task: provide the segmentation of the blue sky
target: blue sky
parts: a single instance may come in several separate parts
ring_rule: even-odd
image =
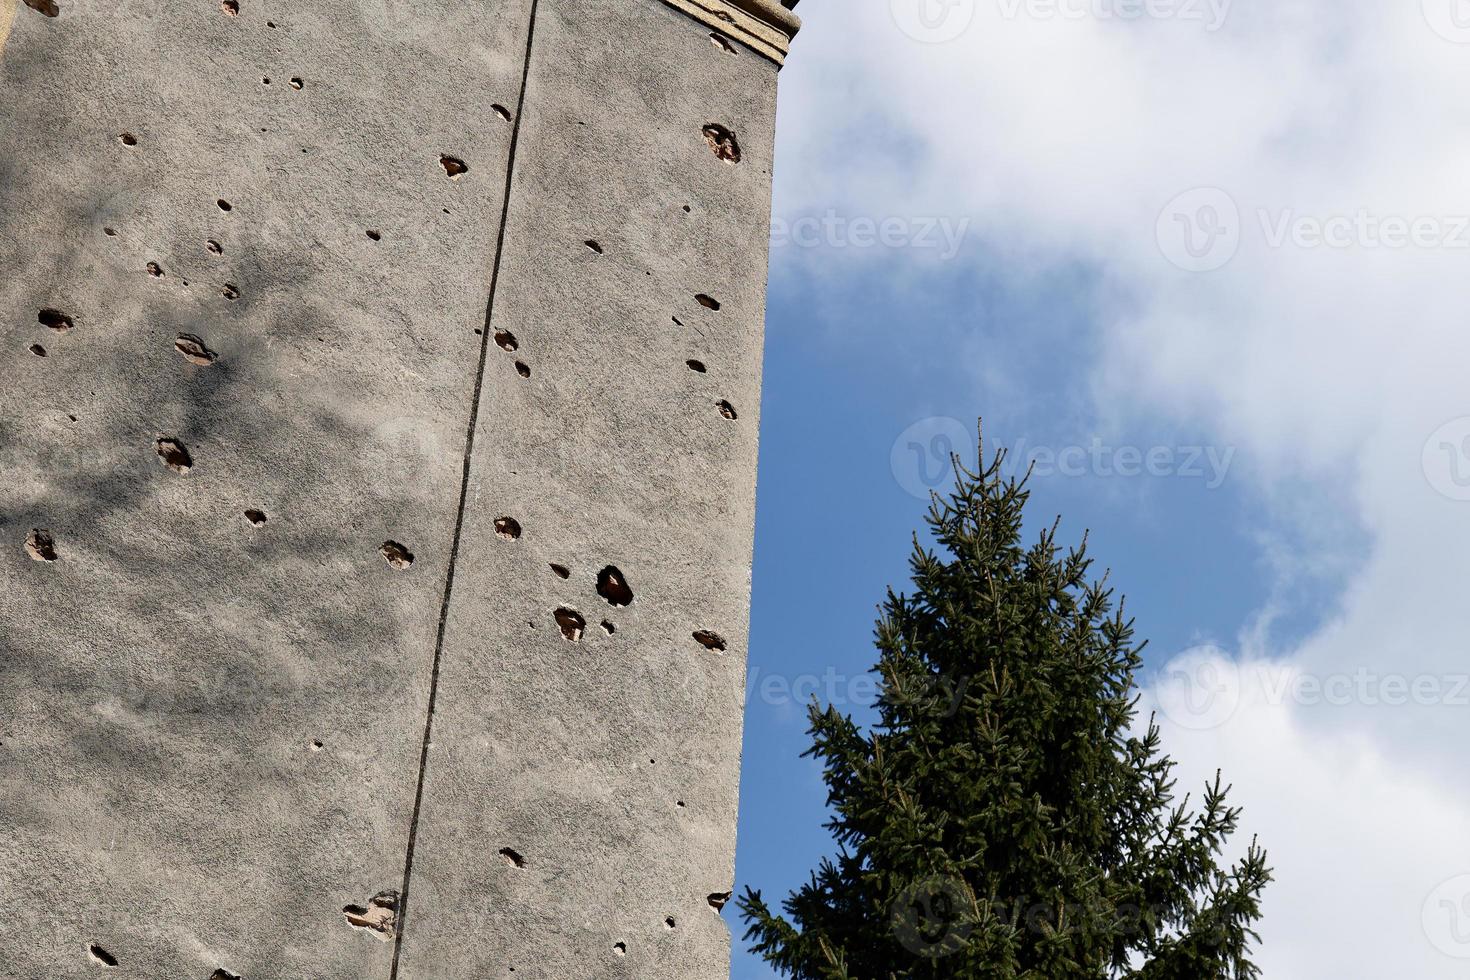
[[[805,31],[783,76],[764,390],[738,881],[780,898],[830,850],[818,769],[807,759],[803,699],[815,691],[864,717],[875,607],[890,584],[900,588],[925,503],[914,493],[937,474],[936,434],[961,448],[979,415],[988,441],[1037,459],[1031,518],[1090,538],[1150,644],[1145,703],[1162,709],[1167,745],[1189,779],[1222,765],[1278,866],[1261,956],[1267,979],[1463,975],[1470,958],[1470,810],[1460,752],[1470,729],[1457,687],[1470,661],[1458,623],[1470,513],[1451,464],[1470,447],[1465,251],[1454,229],[1470,209],[1459,96],[1470,83],[1470,35],[1432,1],[1400,4],[1159,0],[1148,17],[1123,18],[1128,1],[931,0],[929,21],[913,20],[914,0],[852,5],[804,0]],[[1192,688],[1225,670],[1233,685],[1223,706],[1191,716]],[[774,975],[742,950],[732,905],[736,980]],[[1419,235],[1400,243],[1396,222]]]

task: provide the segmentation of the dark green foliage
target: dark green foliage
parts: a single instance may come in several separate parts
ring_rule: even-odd
[[[1239,819],[1217,774],[1198,802],[1175,799],[1172,761],[1162,753],[1157,725],[1134,732],[1141,647],[1104,581],[1090,582],[1086,543],[1063,554],[1053,525],[1028,550],[1020,544],[1027,489],[1002,473],[1003,453],[981,471],[971,473],[956,459],[957,487],[947,499],[935,498],[927,520],[939,548],[930,552],[915,539],[912,596],[889,593],[876,632],[881,683],[877,723],[867,732],[832,708],[811,707],[812,756],[823,761],[839,856],[823,860],[810,882],[785,900],[779,917],[748,887],[739,903],[753,948],[784,975],[803,980],[1077,980],[1250,980],[1260,973],[1248,960],[1262,890],[1270,878],[1264,852],[1254,843],[1233,867],[1218,863]]]

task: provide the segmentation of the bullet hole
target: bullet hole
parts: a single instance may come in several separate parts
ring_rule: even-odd
[[[218,241],[212,240],[208,240],[206,243],[206,247],[209,252],[216,255],[221,255],[223,251],[222,246]]]
[[[235,0],[222,0],[221,7],[222,12],[227,16],[236,18],[239,14],[239,3]]]
[[[735,420],[739,417],[734,407],[727,401],[723,400],[717,403],[720,413],[726,420]]]
[[[289,83],[290,87],[298,91],[304,89],[304,80],[299,77],[292,77]]]
[[[634,595],[620,570],[613,566],[608,566],[599,573],[597,583],[597,593],[612,605],[622,607],[628,606],[633,601]]]
[[[268,21],[266,26],[270,29],[277,29],[277,24],[272,21]]]
[[[218,969],[211,975],[210,980],[243,980],[240,976],[223,969]]]
[[[562,565],[554,563],[550,563],[551,570],[560,578],[564,580],[570,578],[570,572],[568,568]]]
[[[118,233],[115,229],[108,227],[104,227],[103,232],[108,237],[116,237]]]
[[[672,322],[676,325],[681,327],[684,326],[683,322],[676,316],[672,316]]]
[[[718,301],[706,294],[698,294],[695,298],[698,303],[705,308],[713,311],[717,311],[721,309],[722,304]]]
[[[403,545],[390,540],[384,543],[379,549],[380,553],[389,566],[397,570],[405,570],[411,567],[415,559],[414,555]]]
[[[555,611],[554,617],[564,637],[569,641],[576,642],[582,638],[585,628],[585,621],[581,615],[571,608],[561,607]]]
[[[741,161],[742,153],[735,133],[722,125],[711,123],[702,129],[707,142],[712,150],[718,158],[732,165],[737,164]]]
[[[717,912],[722,910],[732,897],[733,892],[726,892],[722,893],[712,893],[707,898],[708,905]]]
[[[523,378],[531,378],[531,370],[529,366],[523,362],[517,361],[515,365],[517,372]]]
[[[616,956],[622,957],[626,955],[627,949],[626,944],[622,942],[619,942],[613,945],[613,950]]]
[[[505,859],[506,863],[510,866],[518,868],[523,868],[526,864],[524,857],[512,848],[502,848],[499,852],[500,856]]]
[[[228,201],[223,199],[219,199],[216,204],[222,212],[229,212],[233,210],[233,205]]]
[[[676,801],[676,808],[685,808],[686,806],[685,801],[679,800],[681,801]]]
[[[40,325],[62,334],[76,326],[76,321],[60,310],[42,310],[34,316]]]
[[[517,540],[521,535],[522,531],[521,526],[517,520],[506,515],[495,520],[494,525],[496,533],[500,536],[509,540]]]
[[[713,45],[726,52],[733,55],[736,51],[732,43],[722,35],[717,32],[712,32],[709,36]]]
[[[177,440],[167,437],[156,440],[155,447],[157,454],[167,468],[180,475],[188,474],[193,465],[193,461],[186,447]]]
[[[45,347],[39,344],[32,344],[28,349],[30,353],[38,357],[44,357],[48,356]]]
[[[129,132],[123,132],[118,137],[119,142],[125,146],[132,147],[136,146],[138,142],[137,137],[133,134]]]
[[[235,284],[227,283],[223,285],[222,294],[226,299],[232,301],[238,299],[240,295],[239,289]]]
[[[726,651],[727,647],[726,640],[720,635],[714,632],[706,630],[699,630],[692,634],[694,639],[707,649],[722,652]]]
[[[354,929],[370,932],[383,941],[391,940],[395,936],[398,912],[399,894],[396,890],[389,890],[378,893],[370,900],[367,906],[348,905],[342,910],[346,921]]]
[[[675,917],[667,917],[664,921],[665,927],[671,930],[676,929],[676,922]]]
[[[115,968],[119,965],[117,958],[99,945],[93,944],[88,947],[89,954],[94,961],[107,968]],[[26,0],[28,5],[34,5],[34,0]],[[55,16],[53,13],[48,16]]]
[[[189,362],[198,366],[211,366],[217,359],[217,354],[208,348],[204,341],[199,337],[189,334],[182,334],[177,337],[174,345],[177,352]]]
[[[272,83],[269,77],[263,77],[261,81],[263,85],[268,86]]]
[[[264,526],[268,522],[268,517],[263,511],[256,509],[249,509],[244,512],[244,516],[248,523],[257,528]]]
[[[313,740],[311,744],[311,750],[318,753],[324,749],[324,743],[320,740]]]
[[[457,179],[469,169],[467,164],[463,160],[447,155],[440,155],[440,162],[447,175],[452,179]]]
[[[604,250],[597,241],[589,239],[583,243],[591,251],[599,255],[604,254]]]
[[[375,242],[381,241],[382,236],[380,231],[370,229],[366,231],[366,236],[371,240]]]
[[[603,620],[600,625],[601,627],[607,635],[612,635],[617,631],[615,626],[610,620]]]
[[[707,372],[707,369],[704,363],[698,360],[692,359],[686,361],[686,366],[691,370],[702,374]]]
[[[687,214],[692,212],[692,207],[687,204],[682,207],[683,211]]]
[[[51,0],[24,0],[26,6],[43,14],[48,17],[56,17],[59,13],[59,9],[56,3]]]
[[[154,262],[148,262],[146,266],[146,270],[149,276],[156,278],[162,278],[166,275],[161,266]]]
[[[56,550],[54,538],[49,531],[40,529],[33,529],[28,534],[24,544],[25,551],[34,561],[50,563],[58,560],[59,556]]]
[[[493,104],[492,109],[503,121],[510,121],[511,117],[511,113],[505,106],[498,104]]]
[[[494,335],[494,339],[497,345],[507,352],[515,352],[518,348],[518,342],[514,335],[508,331],[497,331]]]

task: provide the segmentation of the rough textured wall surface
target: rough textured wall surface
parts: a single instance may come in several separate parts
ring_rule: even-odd
[[[776,65],[658,0],[357,0],[351,2],[0,0],[0,809],[0,978],[130,977],[187,980],[726,977],[730,939],[716,911],[733,875]]]

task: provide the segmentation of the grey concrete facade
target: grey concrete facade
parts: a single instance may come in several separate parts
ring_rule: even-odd
[[[732,890],[776,77],[795,19],[772,0],[358,0],[351,2],[0,0],[0,617],[0,978],[138,977],[158,980],[727,977],[730,936],[714,907]]]

